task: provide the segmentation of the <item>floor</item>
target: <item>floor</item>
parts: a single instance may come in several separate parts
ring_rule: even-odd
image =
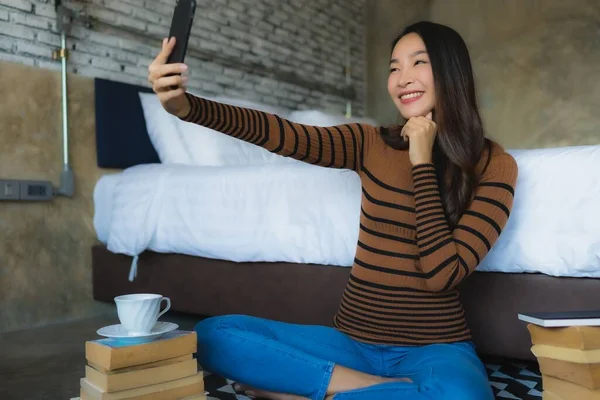
[[[23,331],[0,334],[0,400],[68,400],[78,396],[79,379],[84,376],[85,359],[84,352],[84,344],[86,340],[97,338],[96,329],[119,322],[116,317],[99,317],[74,322],[64,323]],[[537,366],[500,359],[484,359],[493,388],[497,399],[541,399],[541,380]],[[240,394],[236,394],[228,381],[216,375],[206,374],[205,383],[210,399],[227,400],[240,400],[249,398]],[[192,329],[198,318],[170,312],[161,319],[177,323],[181,329]]]
[[[85,375],[85,340],[100,338],[96,333],[99,328],[119,322],[115,312],[115,317],[101,317],[66,323],[62,323],[24,331],[0,334],[0,400],[68,400],[79,395],[79,379]],[[169,312],[169,318],[161,318],[178,324],[181,329],[192,329],[197,319]]]

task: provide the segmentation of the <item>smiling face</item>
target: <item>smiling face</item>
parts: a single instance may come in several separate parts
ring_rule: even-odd
[[[432,69],[425,45],[420,36],[415,33],[409,33],[401,38],[395,46],[392,53],[390,64],[390,72],[388,80],[388,92],[402,116],[406,119],[417,116],[424,116],[434,109],[436,101],[435,89]]]

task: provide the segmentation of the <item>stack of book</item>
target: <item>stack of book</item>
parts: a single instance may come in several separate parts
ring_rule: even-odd
[[[527,325],[533,345],[531,351],[537,358],[542,376],[543,394],[543,400],[600,400],[600,311],[587,311],[585,312],[519,314],[519,319],[530,323]]]
[[[85,350],[87,363],[85,370],[85,377],[80,380],[80,400],[143,400],[205,399],[203,372],[198,367],[197,361],[193,356],[197,348],[196,332],[176,330],[168,333],[156,340],[144,343],[134,344],[112,339],[103,339],[87,341]]]

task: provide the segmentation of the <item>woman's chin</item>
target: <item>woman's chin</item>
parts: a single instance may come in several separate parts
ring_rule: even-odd
[[[424,116],[425,116],[432,110],[427,107],[413,107],[402,105],[398,105],[398,109],[402,117],[406,120],[407,120],[413,117]]]
[[[420,115],[418,112],[408,112],[401,110],[400,109],[400,113],[402,117],[406,120],[408,120],[413,117],[416,117]]]

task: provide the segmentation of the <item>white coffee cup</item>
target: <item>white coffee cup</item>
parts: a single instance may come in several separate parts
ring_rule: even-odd
[[[170,299],[159,294],[151,294],[143,293],[141,294],[131,294],[118,296],[114,298],[117,308],[118,317],[123,327],[127,330],[130,335],[142,335],[149,334],[159,318],[170,309],[171,305]],[[167,302],[164,310],[160,311],[160,305],[163,300]]]

